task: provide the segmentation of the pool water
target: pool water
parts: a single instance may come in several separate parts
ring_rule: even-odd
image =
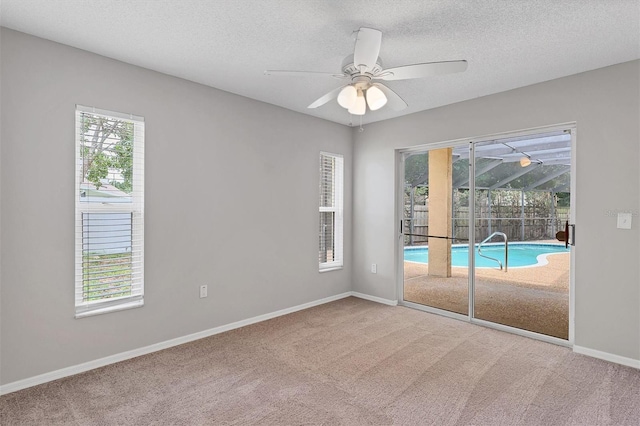
[[[509,252],[508,267],[522,267],[547,264],[546,256],[550,254],[559,253],[568,253],[570,249],[566,249],[564,245],[556,244],[543,244],[509,243]],[[404,252],[404,260],[413,262],[424,263],[428,263],[428,247],[405,247]],[[468,267],[468,246],[457,246],[452,248],[452,266],[463,267]],[[504,264],[505,247],[503,243],[497,245],[483,245],[482,250],[482,254],[498,259]],[[476,267],[488,267],[492,268],[499,267],[496,261],[477,256],[477,246],[475,260]]]

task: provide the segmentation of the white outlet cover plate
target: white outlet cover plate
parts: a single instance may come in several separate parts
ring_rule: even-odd
[[[632,214],[630,213],[624,213],[620,212],[618,213],[617,222],[617,228],[620,229],[631,229],[632,218]]]

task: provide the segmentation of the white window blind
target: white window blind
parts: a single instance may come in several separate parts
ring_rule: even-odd
[[[76,111],[75,260],[75,302],[76,318],[130,308],[143,306],[144,289],[144,118],[81,106],[76,106]]]
[[[341,155],[322,152],[320,154],[319,223],[319,271],[324,271],[343,267],[343,189],[344,161]]]

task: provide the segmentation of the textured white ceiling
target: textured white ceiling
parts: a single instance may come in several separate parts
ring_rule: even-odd
[[[282,69],[339,72],[343,58],[354,52],[353,32],[363,25],[384,31],[380,55],[386,68],[414,63],[466,59],[469,64],[467,72],[418,80],[392,81],[387,84],[405,99],[410,107],[398,113],[386,108],[365,114],[363,122],[369,123],[640,58],[640,0],[169,0],[0,0],[0,22],[3,26],[279,106],[343,124],[351,123],[351,116],[334,101],[312,111],[306,108],[314,100],[340,85],[340,81],[327,77],[287,77],[262,75],[265,69]]]

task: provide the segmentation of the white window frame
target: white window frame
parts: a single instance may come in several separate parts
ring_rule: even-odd
[[[127,309],[142,307],[144,303],[144,118],[137,116],[99,109],[80,105],[76,105],[75,123],[76,127],[75,142],[75,266],[75,319]],[[82,170],[83,159],[81,150],[82,144],[82,115],[86,113],[132,123],[134,124],[133,154],[132,203],[88,203],[81,200],[80,194],[83,181]],[[132,213],[132,273],[135,277],[132,284],[132,295],[92,301],[85,301],[83,295],[83,213]]]
[[[321,170],[324,157],[334,159],[334,170],[332,182],[333,198],[332,207],[319,205],[319,221],[322,213],[327,212],[331,212],[335,213],[334,219],[333,240],[334,244],[332,261],[323,262],[319,260],[319,272],[325,272],[333,270],[342,269],[344,262],[344,257],[343,248],[344,242],[343,238],[344,234],[344,158],[342,155],[328,152],[320,152],[320,170]],[[322,199],[322,193],[328,190],[323,188],[322,171],[320,171],[320,199]],[[323,238],[322,230],[319,229],[319,243],[321,246]]]

